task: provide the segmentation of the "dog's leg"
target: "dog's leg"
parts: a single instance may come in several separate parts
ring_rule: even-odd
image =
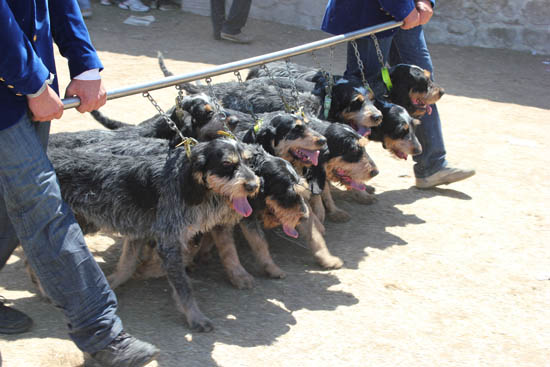
[[[254,283],[254,279],[242,266],[237,255],[233,234],[233,227],[229,226],[215,226],[211,233],[222,263],[231,283],[238,289],[248,289],[253,287]]]
[[[140,260],[141,262],[136,269],[134,277],[141,279],[159,278],[167,275],[162,267],[162,263],[159,257],[157,252],[155,251],[154,246],[147,245],[142,248],[140,256]]]
[[[312,195],[310,199],[310,204],[313,212],[320,223],[324,223],[325,219],[325,209],[324,204],[323,204],[321,195]]]
[[[255,221],[250,226],[242,220],[239,225],[243,234],[251,248],[258,262],[270,278],[285,278],[287,274],[275,264],[269,252],[269,246],[265,237],[263,230],[259,228],[259,224]]]
[[[312,218],[315,223],[315,225],[320,233],[323,235],[325,235],[326,231],[326,229],[324,225],[317,217],[313,212],[312,214],[313,218]]]
[[[297,229],[300,235],[308,244],[316,260],[322,267],[327,269],[334,268],[339,268],[343,265],[343,261],[339,258],[330,254],[323,236],[320,231],[317,225],[317,221],[312,217],[316,216],[314,214],[305,219],[305,218],[298,224]],[[309,208],[311,212],[311,207],[309,207]]]
[[[345,222],[350,220],[351,216],[346,212],[338,208],[335,203],[331,195],[330,186],[327,181],[321,195],[323,202],[326,208],[327,212],[327,216],[331,221],[338,222]]]
[[[193,292],[190,280],[185,272],[184,263],[182,255],[182,245],[180,241],[172,239],[160,239],[157,243],[157,250],[162,261],[170,285],[173,291],[173,296],[176,302],[178,309],[185,315],[190,328],[199,331],[211,331],[213,328],[212,322],[201,312],[196,303]]]
[[[212,258],[212,250],[214,246],[214,241],[210,232],[202,235],[200,242],[200,247],[195,260],[196,263],[205,263],[209,262]]]
[[[110,274],[107,278],[112,289],[116,288],[130,279],[135,272],[139,261],[139,257],[142,246],[147,246],[142,240],[124,239],[123,244],[122,251],[114,273]]]

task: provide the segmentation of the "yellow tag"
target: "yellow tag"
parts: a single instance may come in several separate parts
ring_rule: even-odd
[[[391,90],[393,86],[389,75],[388,69],[389,68],[385,67],[381,69],[382,78],[389,92]]]

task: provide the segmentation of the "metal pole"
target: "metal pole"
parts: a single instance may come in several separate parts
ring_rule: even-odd
[[[113,90],[107,92],[107,99],[109,100],[172,86],[187,82],[223,74],[271,62],[306,53],[338,44],[355,39],[401,26],[403,22],[390,21],[382,24],[343,34],[279,51],[250,58],[224,64],[210,68],[195,72],[168,77],[152,82],[140,84]],[[80,103],[79,98],[75,97],[63,99],[64,109],[68,109],[78,107]]]

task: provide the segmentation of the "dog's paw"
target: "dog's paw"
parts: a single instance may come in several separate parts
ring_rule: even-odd
[[[366,187],[365,191],[370,194],[374,194],[375,192],[375,187],[374,187],[370,185],[365,185]]]
[[[338,269],[342,267],[343,265],[343,261],[338,257],[329,254],[325,254],[324,256],[316,258],[321,266],[325,269]]]
[[[193,319],[188,321],[189,324],[191,329],[198,332],[209,332],[213,330],[214,328],[212,322],[208,318],[201,314],[201,317],[196,317]]]
[[[353,191],[351,194],[351,198],[352,198],[354,202],[364,205],[368,205],[372,204],[377,201],[376,196],[366,191]]]
[[[282,279],[286,277],[286,273],[277,266],[278,265],[272,264],[270,264],[265,267],[265,271],[270,278],[273,278]]]
[[[329,220],[340,223],[349,221],[351,219],[351,215],[344,211],[340,209],[336,209],[335,211],[329,212],[327,216]]]
[[[228,272],[229,279],[233,286],[239,289],[250,289],[254,287],[254,277],[245,270],[241,268],[242,269],[233,269]]]

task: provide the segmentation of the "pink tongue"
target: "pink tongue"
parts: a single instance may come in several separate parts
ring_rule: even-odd
[[[294,238],[298,238],[299,235],[295,228],[289,227],[291,226],[283,225],[283,229],[284,233],[290,237]]]
[[[430,105],[426,105],[428,115],[431,115],[432,111],[432,107]]]
[[[252,209],[246,197],[241,197],[237,198],[233,198],[232,203],[233,207],[237,212],[245,217],[247,217],[252,213]]]
[[[352,180],[350,184],[350,185],[352,188],[357,190],[362,191],[366,190],[366,185]]]
[[[305,154],[312,162],[313,166],[317,166],[318,162],[318,158],[320,153],[318,150],[314,151],[303,149],[301,149],[301,152]]]
[[[370,135],[371,129],[363,126],[360,126],[358,129],[358,133],[362,136],[366,136]]]

